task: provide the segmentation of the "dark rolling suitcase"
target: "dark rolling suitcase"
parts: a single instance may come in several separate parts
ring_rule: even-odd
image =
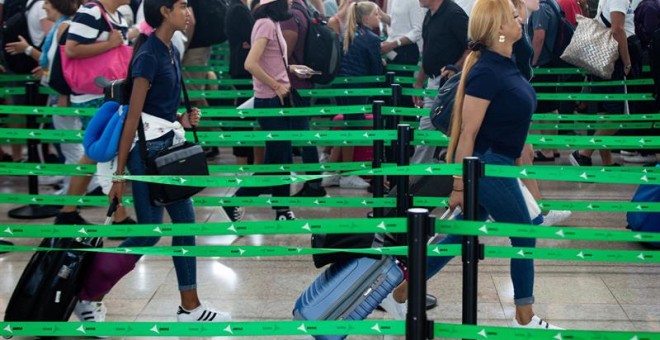
[[[44,251],[35,253],[26,266],[16,286],[5,311],[5,321],[68,321],[76,305],[85,273],[87,267],[93,258],[94,253],[82,251]],[[102,238],[48,238],[41,242],[40,247],[59,248],[67,249],[74,248],[91,248],[102,247]],[[106,224],[111,223],[116,204],[112,204],[108,210]]]
[[[293,313],[296,320],[362,320],[366,318],[403,279],[403,273],[392,257],[385,256],[381,259],[376,259],[363,257],[333,264],[320,275],[301,295],[296,302]],[[339,340],[347,337],[341,335],[316,335],[315,340]]]

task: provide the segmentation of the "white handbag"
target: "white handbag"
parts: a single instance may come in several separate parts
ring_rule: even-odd
[[[560,58],[569,63],[584,70],[590,74],[597,76],[604,79],[611,79],[615,63],[619,58],[618,43],[611,34],[611,30],[599,22],[598,19],[592,19],[577,15],[576,17],[578,24],[570,43],[566,48]]]

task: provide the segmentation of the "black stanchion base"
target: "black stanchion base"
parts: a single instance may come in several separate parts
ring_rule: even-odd
[[[29,205],[11,210],[7,213],[10,218],[21,219],[37,219],[50,218],[55,216],[58,214],[61,207],[57,206],[33,205]]]
[[[13,243],[8,241],[0,240],[0,245],[9,246],[15,245]],[[7,252],[0,251],[0,255],[1,254],[7,253]]]
[[[426,297],[426,306],[425,304],[426,310],[429,310],[434,308],[437,307],[437,298],[434,296],[430,294],[427,294]],[[385,310],[379,305],[376,309],[384,312]]]

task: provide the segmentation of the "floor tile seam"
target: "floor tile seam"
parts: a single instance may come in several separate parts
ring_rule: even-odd
[[[607,284],[606,280],[603,279],[601,275],[599,277],[611,295],[614,299],[621,310],[626,316],[627,317],[629,322],[633,321],[629,314],[627,312],[623,305],[619,300],[616,295],[613,291],[611,286]],[[630,290],[630,287],[626,287],[629,288]]]

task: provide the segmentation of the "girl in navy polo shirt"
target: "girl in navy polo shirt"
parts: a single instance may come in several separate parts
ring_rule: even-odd
[[[145,21],[156,30],[149,36],[141,34],[135,47],[129,73],[132,79],[125,88],[130,95],[130,103],[119,146],[116,175],[124,175],[127,168],[132,175],[146,175],[145,162],[138,147],[134,142],[140,119],[144,122],[148,157],[153,157],[161,150],[185,139],[183,128],[199,124],[200,112],[197,108],[185,115],[178,116],[181,92],[181,70],[179,51],[173,48],[171,41],[175,31],[183,31],[190,22],[190,14],[186,0],[144,0]],[[83,321],[104,321],[105,308],[100,301],[122,277],[132,270],[140,255],[106,254],[97,255],[80,294],[81,302],[76,306],[75,313]],[[199,300],[196,287],[196,258],[179,256],[173,258],[181,300],[177,315],[177,321],[201,321],[224,322],[230,319],[229,314],[218,312]],[[151,205],[147,182],[132,182],[133,197],[138,223],[143,224],[162,224],[164,208],[166,209],[173,223],[195,223],[195,215],[190,198],[162,207]],[[159,241],[159,237],[129,237],[119,247],[138,247],[153,246]],[[108,199],[121,201],[125,191],[125,181],[114,179]],[[182,247],[195,245],[195,236],[174,236],[171,245]]]

